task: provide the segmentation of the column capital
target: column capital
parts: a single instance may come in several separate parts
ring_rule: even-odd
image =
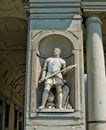
[[[83,13],[84,20],[85,19],[88,17],[93,16],[97,16],[101,18],[102,21],[103,17],[105,17],[104,13],[105,15],[106,2],[104,2],[101,0],[101,2],[97,1],[92,1],[94,2],[90,1],[84,0],[86,1],[81,1]]]
[[[94,12],[96,13],[92,12],[84,12],[83,15],[85,23],[85,24],[94,23],[98,23],[102,24],[103,18],[103,13],[99,12]],[[89,22],[88,23],[88,21],[89,21]]]
[[[92,16],[87,17],[86,20],[85,24],[97,23],[102,24],[101,18],[97,16],[92,15]]]

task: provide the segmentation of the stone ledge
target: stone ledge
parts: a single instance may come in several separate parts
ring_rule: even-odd
[[[66,113],[67,112],[74,112],[74,109],[60,109],[62,110],[58,109],[45,109],[41,110],[37,109],[36,112],[42,112],[40,113],[46,112],[50,113],[48,112],[55,112],[53,113],[57,112],[61,113],[62,112]]]

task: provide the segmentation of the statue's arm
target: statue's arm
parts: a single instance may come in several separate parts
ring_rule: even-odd
[[[43,70],[42,74],[42,78],[40,79],[44,79],[46,75],[46,71]]]
[[[41,79],[44,79],[46,77],[47,67],[47,60],[46,60],[43,67],[42,71],[42,75]]]
[[[65,60],[63,60],[62,65],[62,69],[65,69],[66,68],[66,64]],[[66,71],[62,71],[64,72],[61,74],[65,75],[66,73]]]

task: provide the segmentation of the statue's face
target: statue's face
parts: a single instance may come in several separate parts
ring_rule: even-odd
[[[55,48],[54,52],[54,56],[60,56],[61,52],[61,50],[59,48]]]

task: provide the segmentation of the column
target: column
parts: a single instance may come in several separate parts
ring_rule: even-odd
[[[11,103],[13,102],[11,102],[9,114],[9,129],[12,130],[14,129],[14,104]]]
[[[102,35],[101,26],[101,22],[100,18],[96,16],[96,17],[91,16],[91,17],[88,18],[86,22],[86,40],[87,47],[86,45],[87,59],[87,65],[88,83],[88,130],[106,130],[106,86],[105,69],[104,57],[103,48]]]

